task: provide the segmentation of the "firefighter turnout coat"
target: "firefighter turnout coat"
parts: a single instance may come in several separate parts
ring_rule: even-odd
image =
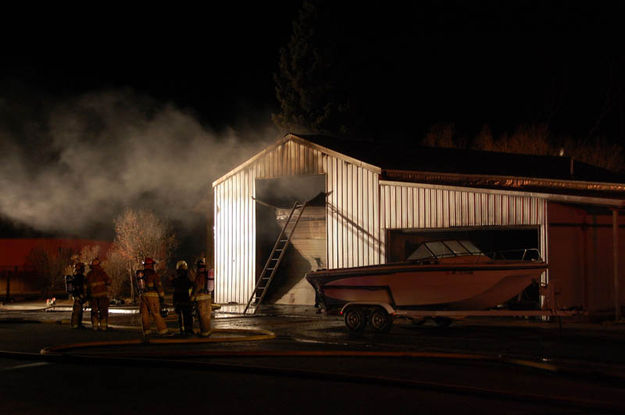
[[[91,316],[92,326],[94,330],[107,330],[108,326],[108,317],[109,301],[108,294],[111,283],[111,279],[101,267],[99,264],[92,264],[89,271],[86,276],[87,284],[87,295],[88,295],[91,307]]]
[[[192,300],[196,301],[199,316],[200,330],[200,336],[209,336],[212,332],[211,327],[212,297],[209,288],[209,274],[207,270],[203,272],[198,272],[195,279],[192,295]]]
[[[158,334],[163,335],[169,333],[165,321],[162,316],[160,304],[164,296],[164,290],[159,276],[152,268],[146,268],[144,271],[145,289],[141,295],[141,316],[143,332],[144,335],[151,334],[151,318],[155,322]]]

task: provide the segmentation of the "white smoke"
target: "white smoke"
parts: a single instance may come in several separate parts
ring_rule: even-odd
[[[164,218],[187,224],[201,201],[211,197],[211,182],[280,136],[280,132],[268,122],[264,126],[242,130],[232,129],[218,133],[204,127],[192,115],[173,106],[160,104],[128,89],[86,95],[55,104],[46,110],[44,120],[19,120],[24,123],[44,123],[36,128],[24,128],[19,131],[39,131],[37,139],[13,132],[0,122],[0,214],[42,230],[78,234],[82,234],[99,225],[108,224],[126,207],[148,208]],[[0,105],[0,111],[7,111],[7,105]],[[24,142],[36,144],[31,147],[24,146]]]

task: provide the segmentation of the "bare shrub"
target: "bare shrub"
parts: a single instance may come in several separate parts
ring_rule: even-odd
[[[625,156],[623,147],[617,144],[609,143],[605,138],[594,138],[586,140],[575,140],[571,138],[564,140],[562,147],[564,154],[582,162],[601,167],[611,171],[623,171],[625,168]]]
[[[424,146],[432,147],[453,148],[461,148],[463,144],[462,140],[455,136],[455,128],[454,124],[439,123],[432,126],[427,133],[422,142]]]
[[[106,273],[110,276],[112,281],[111,288],[111,293],[112,297],[117,298],[130,295],[130,282],[128,276],[133,274],[131,262],[126,258],[113,245],[106,260],[102,262],[102,266]]]
[[[87,265],[91,264],[92,260],[96,258],[102,259],[101,247],[97,245],[87,245],[82,248],[79,257],[79,261]]]
[[[531,124],[518,127],[513,134],[509,135],[505,133],[495,140],[487,126],[483,127],[482,131],[473,142],[473,148],[478,150],[537,155],[553,155],[557,154],[557,148],[553,145],[548,126],[545,124]]]
[[[116,255],[115,260],[120,268],[122,264],[122,258],[128,261],[127,269],[129,282],[134,274],[145,257],[150,257],[158,260],[157,271],[165,269],[166,264],[177,244],[175,236],[172,232],[169,224],[161,220],[152,211],[128,209],[115,219],[115,227],[116,235],[111,255]],[[130,293],[134,298],[134,293]]]
[[[64,288],[64,278],[66,266],[70,262],[71,256],[76,253],[70,248],[47,246],[36,246],[29,253],[26,260],[26,265],[34,270],[34,271],[40,279],[42,296],[45,298],[53,291]]]

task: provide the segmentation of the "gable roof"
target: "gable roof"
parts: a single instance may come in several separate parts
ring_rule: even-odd
[[[304,135],[286,134],[283,138],[248,160],[214,182],[213,187],[251,164],[276,147],[290,140],[312,147],[322,152],[345,160],[380,174],[381,180],[400,181],[478,188],[486,188],[550,194],[572,195],[585,197],[611,199],[607,204],[625,207],[625,176],[566,157],[546,156],[441,148],[424,147],[407,143],[377,142],[361,140],[350,140],[320,135]]]
[[[347,140],[318,135],[299,135],[297,136],[311,142],[386,170],[431,172],[480,175],[526,177],[601,182],[625,183],[625,176],[616,174],[604,169],[565,157],[533,155],[497,152],[427,147],[405,143],[401,144],[358,140]]]

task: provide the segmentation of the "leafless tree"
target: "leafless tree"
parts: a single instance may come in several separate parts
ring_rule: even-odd
[[[548,124],[525,124],[520,126],[511,134],[503,132],[496,138],[488,125],[484,125],[482,129],[473,139],[469,146],[465,139],[455,133],[453,124],[437,124],[433,125],[420,144],[432,147],[469,148],[477,150],[524,154],[565,156],[615,172],[623,172],[625,168],[625,150],[621,145],[611,143],[607,140],[602,138],[590,138],[556,137],[550,130]]]
[[[113,298],[131,294],[131,285],[128,276],[132,271],[130,266],[131,262],[123,256],[114,244],[105,261],[102,262],[102,266],[106,273],[110,276],[112,281],[111,290],[111,294]]]
[[[37,275],[41,278],[41,288],[43,297],[48,297],[51,291],[63,288],[65,271],[67,265],[70,261],[71,256],[76,253],[71,248],[63,247],[41,246],[36,246],[30,252],[26,261],[27,266],[32,267]]]
[[[102,255],[100,246],[96,245],[85,245],[81,250],[79,257],[79,261],[87,265],[91,263],[93,259],[98,258],[102,259],[101,255]]]
[[[152,257],[159,262],[158,269],[163,268],[171,255],[177,244],[175,236],[172,232],[168,223],[157,217],[154,213],[144,210],[128,209],[115,219],[115,227],[116,235],[111,255],[115,255],[115,261],[120,267],[124,260],[127,262],[126,269],[131,283],[134,274],[145,257]],[[132,291],[133,285],[130,283],[131,296],[135,297]]]

